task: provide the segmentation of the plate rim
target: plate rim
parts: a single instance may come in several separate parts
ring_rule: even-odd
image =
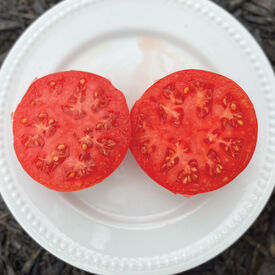
[[[274,186],[274,161],[269,161],[270,166],[263,170],[264,181],[259,182],[259,187],[255,190],[241,210],[236,218],[235,224],[230,224],[236,229],[223,241],[219,241],[216,233],[205,242],[212,243],[213,247],[211,251],[200,255],[199,260],[192,254],[197,250],[193,247],[189,257],[189,263],[185,263],[187,256],[181,254],[179,250],[163,255],[140,258],[115,257],[84,249],[77,242],[70,240],[63,242],[60,238],[61,234],[55,234],[46,228],[41,223],[20,197],[20,193],[16,189],[9,171],[4,150],[4,134],[0,135],[0,161],[1,165],[0,174],[2,178],[0,189],[3,199],[10,210],[23,229],[40,245],[57,257],[70,264],[90,272],[95,272],[99,274],[105,274],[109,272],[122,274],[132,272],[136,274],[167,274],[167,272],[178,272],[187,270],[201,264],[217,255],[234,243],[252,224],[257,218],[263,209],[272,193]],[[174,3],[185,5],[210,19],[231,36],[246,54],[265,88],[263,89],[266,100],[270,108],[268,142],[274,144],[275,140],[272,136],[270,130],[275,128],[275,114],[271,111],[275,109],[272,99],[271,85],[275,86],[274,73],[269,62],[262,49],[249,32],[232,16],[216,4],[207,0],[164,0],[158,4],[165,2]],[[3,64],[0,73],[0,87],[2,87],[0,94],[0,127],[4,128],[3,124],[5,119],[4,108],[4,98],[12,73],[21,59],[37,37],[42,34],[65,16],[87,5],[91,5],[109,1],[107,0],[66,0],[56,5],[45,13],[31,25],[15,43]],[[270,143],[268,156],[275,152],[275,147]],[[272,76],[272,81],[268,82],[267,77],[264,76],[266,71]],[[249,44],[257,50],[257,55],[250,49]],[[220,236],[227,235],[224,229],[220,232]],[[237,30],[233,29],[230,25],[234,25]],[[115,0],[122,2],[127,0]],[[81,257],[85,259],[80,262]]]

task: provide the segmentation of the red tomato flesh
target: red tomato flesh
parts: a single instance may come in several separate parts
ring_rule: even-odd
[[[143,170],[155,181],[172,192],[187,195],[193,195],[214,190],[226,185],[243,171],[251,159],[255,149],[257,138],[257,120],[253,105],[245,92],[233,81],[223,76],[214,73],[198,70],[186,70],[173,73],[163,78],[150,87],[135,104],[131,111],[131,117],[132,137],[130,147],[132,153]]]
[[[48,75],[33,82],[14,112],[13,121],[14,147],[17,157],[25,171],[36,181],[51,189],[64,192],[80,190],[94,185],[102,181],[116,169],[125,157],[130,142],[130,127],[129,110],[124,95],[112,85],[110,81],[100,76],[85,72],[75,71],[68,71]]]

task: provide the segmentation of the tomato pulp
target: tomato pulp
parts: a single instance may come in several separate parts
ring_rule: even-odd
[[[132,137],[130,147],[132,153],[143,170],[155,181],[172,192],[187,195],[193,195],[214,190],[226,185],[245,169],[253,155],[257,139],[257,120],[253,105],[246,93],[233,81],[223,76],[210,72],[198,70],[187,70],[174,73],[163,78],[150,87],[135,104],[131,111],[131,117]]]
[[[25,170],[33,179],[49,188],[59,191],[71,191],[80,190],[94,185],[100,182],[112,173],[119,165],[125,156],[129,146],[130,138],[130,127],[129,110],[124,95],[111,84],[107,79],[90,73],[77,71],[68,71],[48,75],[33,82],[17,107],[13,117],[14,148],[18,159]]]

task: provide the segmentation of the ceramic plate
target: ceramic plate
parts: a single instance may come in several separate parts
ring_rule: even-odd
[[[171,274],[192,268],[208,260],[224,250],[241,236],[255,220],[268,200],[274,185],[275,137],[275,84],[273,72],[261,49],[245,29],[226,12],[211,2],[204,0],[67,0],[56,6],[40,18],[26,31],[13,48],[1,69],[0,78],[0,118],[1,128],[0,141],[1,193],[5,201],[19,223],[39,244],[64,261],[88,271],[101,274]],[[143,173],[129,152],[121,166],[105,181],[87,190],[71,193],[60,193],[49,190],[33,181],[23,170],[16,158],[13,148],[11,115],[31,82],[36,78],[52,72],[74,69],[89,71],[109,78],[115,86],[124,92],[130,107],[152,83],[171,72],[190,68],[205,69],[228,76],[242,86],[254,103],[259,123],[259,135],[256,151],[247,169],[230,184],[217,191],[189,198],[172,194],[154,182]]]

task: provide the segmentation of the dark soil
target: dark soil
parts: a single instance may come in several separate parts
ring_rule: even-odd
[[[220,275],[275,275],[275,192],[266,207],[257,220],[244,236],[227,250],[212,260],[194,269],[184,273],[186,275],[211,275],[215,274]],[[0,275],[22,275],[26,274],[39,275],[66,275],[89,274],[65,263],[53,256],[42,248],[25,233],[12,216],[0,196]],[[261,45],[266,53],[275,70],[275,0],[215,0],[215,2],[226,9],[244,24]],[[0,64],[2,63],[13,44],[19,36],[34,20],[48,9],[59,1],[57,0],[0,0]]]

